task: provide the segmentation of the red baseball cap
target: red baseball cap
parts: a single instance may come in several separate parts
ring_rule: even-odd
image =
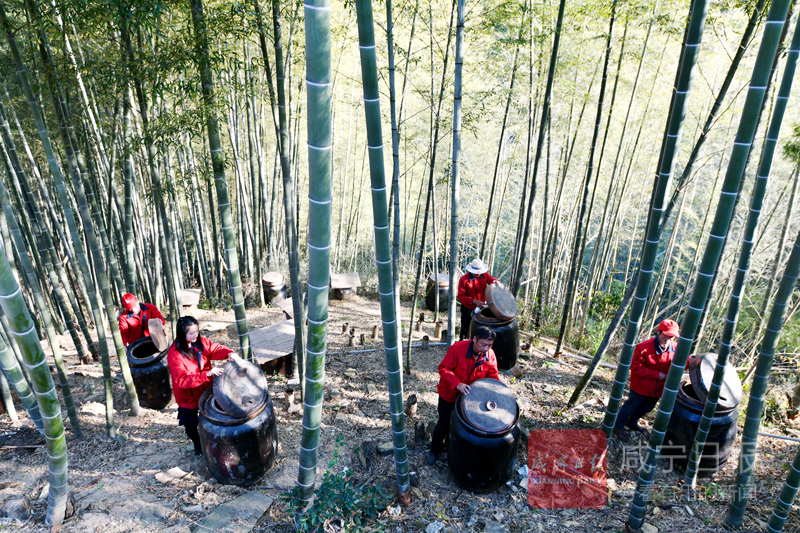
[[[124,309],[128,311],[132,311],[135,306],[138,302],[138,299],[133,294],[127,293],[122,296],[122,301]]]
[[[679,337],[679,326],[677,322],[668,318],[667,320],[664,320],[659,324],[658,329],[666,335],[670,337]]]

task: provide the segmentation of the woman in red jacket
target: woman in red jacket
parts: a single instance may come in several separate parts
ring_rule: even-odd
[[[194,317],[184,316],[177,321],[176,340],[170,348],[167,357],[172,380],[174,397],[177,404],[179,425],[184,426],[186,434],[194,444],[196,456],[202,454],[198,430],[198,404],[201,394],[212,385],[214,376],[220,375],[223,371],[223,366],[212,367],[211,360],[238,359],[238,355],[230,349],[200,336],[198,322]]]

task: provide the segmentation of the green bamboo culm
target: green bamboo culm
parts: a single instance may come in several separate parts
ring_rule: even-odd
[[[657,177],[653,192],[644,245],[642,251],[633,302],[630,311],[627,329],[602,427],[607,436],[611,436],[619,411],[623,393],[627,382],[634,349],[638,339],[642,317],[649,297],[655,262],[658,255],[658,247],[662,232],[663,211],[669,197],[668,193],[674,170],[677,152],[682,133],[695,66],[697,62],[708,6],[708,0],[694,0],[691,5],[691,12],[681,56],[659,163]]]
[[[394,191],[393,204],[394,213],[392,243],[392,265],[393,285],[396,320],[396,333],[399,344],[401,365],[402,365],[402,326],[401,321],[398,317],[400,308],[400,284],[399,280],[400,258],[400,192],[399,177],[400,173],[399,150],[399,132],[398,115],[396,107],[395,70],[394,54],[392,4],[391,0],[385,0],[387,22],[386,29],[390,96],[390,111],[392,135],[392,158],[393,162],[392,185]],[[413,37],[413,24],[412,22],[411,36]],[[402,116],[402,102],[400,112]]]
[[[455,339],[457,282],[456,274],[458,255],[457,231],[458,227],[458,206],[460,198],[460,174],[461,144],[463,48],[465,10],[464,0],[457,0],[457,21],[455,54],[453,131],[452,163],[451,178],[451,221],[450,242],[448,308],[448,347],[453,345]],[[468,337],[470,332],[460,332],[463,336]]]
[[[32,291],[34,300],[45,328],[47,340],[50,345],[65,406],[68,413],[73,432],[78,439],[83,439],[81,427],[68,381],[57,334],[53,325],[52,317],[42,292],[40,281],[36,274],[23,237],[4,184],[0,179],[0,205],[5,215],[17,254],[22,272],[25,276]],[[6,170],[12,172],[10,167]]]
[[[10,385],[5,373],[2,370],[2,360],[0,360],[0,392],[2,395],[2,400],[10,419],[14,423],[18,422],[19,418],[11,394]],[[0,344],[5,345],[4,341],[0,340]]]
[[[252,361],[252,356],[244,303],[236,244],[234,226],[225,173],[225,165],[216,108],[213,77],[204,9],[202,0],[190,0],[191,15],[195,34],[195,47],[202,88],[204,110],[209,141],[210,152],[218,203],[229,282],[230,293],[232,297],[240,348],[240,355],[247,360]]]
[[[32,381],[32,388],[36,396],[42,417],[49,467],[49,480],[50,486],[46,516],[46,525],[51,526],[60,525],[64,519],[67,501],[68,480],[66,439],[62,422],[60,406],[54,383],[31,316],[5,254],[0,254],[0,305],[8,319],[11,334],[17,339],[22,355],[24,363],[29,370]],[[4,352],[0,345],[0,353]]]
[[[778,288],[761,345],[750,391],[750,399],[747,403],[741,449],[739,453],[739,466],[736,471],[736,483],[724,522],[728,527],[737,528],[741,526],[745,509],[750,498],[751,478],[755,469],[756,451],[758,444],[758,433],[764,409],[764,401],[777,345],[786,316],[786,309],[795,287],[800,269],[800,233],[798,233]],[[780,512],[778,505],[788,501],[787,512],[791,504],[781,491],[781,498],[775,508]]]
[[[403,397],[402,370],[394,293],[390,231],[388,216],[388,199],[385,172],[377,60],[374,32],[374,24],[371,0],[357,0],[356,2],[364,102],[371,182],[375,240],[375,251],[378,274],[385,357],[386,363],[398,493],[404,495],[410,490],[409,467],[407,454]]]
[[[133,182],[134,168],[133,153],[130,146],[131,128],[131,103],[129,89],[127,84],[122,88],[123,94],[123,128],[122,135],[124,151],[121,155],[124,181],[124,210],[123,219],[125,254],[125,279],[127,291],[133,294],[139,294],[135,269],[136,259],[134,244],[133,217]],[[123,63],[127,73],[127,54],[122,50]]]
[[[109,436],[115,437],[114,415],[110,363],[104,328],[94,283],[89,272],[88,263],[64,182],[63,175],[50,140],[39,106],[30,84],[26,68],[22,60],[17,46],[13,28],[6,14],[4,1],[0,0],[0,21],[14,61],[19,81],[29,105],[34,122],[38,131],[59,198],[62,206],[74,249],[86,287],[98,338],[97,345],[100,351],[102,363],[105,396],[106,418],[106,429]]]
[[[303,296],[300,281],[300,261],[296,219],[299,215],[296,209],[297,205],[295,187],[292,171],[292,145],[287,114],[286,91],[286,77],[284,64],[279,0],[272,0],[273,25],[274,31],[276,79],[278,104],[277,109],[278,114],[277,131],[278,145],[284,193],[283,198],[286,223],[285,228],[287,248],[287,257],[289,266],[295,331],[295,339],[293,353],[293,378],[299,379],[301,398],[305,398],[304,381],[306,350],[304,335],[304,309]]]
[[[717,364],[699,425],[685,471],[685,485],[691,487],[695,486],[698,467],[717,405],[733,338],[736,328],[746,278],[754,245],[755,234],[768,184],[772,163],[795,73],[798,55],[800,51],[800,32],[796,27],[786,60],[782,80],[774,106],[772,118],[768,129],[754,188],[738,261],[738,267],[731,292],[717,360]]]
[[[796,455],[774,508],[767,525],[767,533],[780,533],[783,529],[786,522],[793,503],[800,487],[800,447]]]
[[[0,335],[0,369],[16,392],[32,421],[39,432],[44,435],[42,418],[36,398],[24,374],[16,357]]]
[[[672,412],[684,370],[711,288],[711,281],[719,264],[724,242],[727,236],[734,213],[734,209],[744,175],[751,146],[753,142],[772,65],[779,44],[784,21],[791,0],[774,0],[768,13],[763,36],[754,67],[743,110],[710,233],[687,309],[682,322],[678,343],[658,407],[630,510],[628,525],[632,530],[642,527],[648,494],[654,478],[657,461]]]
[[[332,80],[330,17],[330,0],[304,0],[306,46],[307,138],[308,147],[309,187],[308,253],[309,257],[308,292],[308,332],[305,371],[304,413],[297,484],[300,488],[302,500],[308,504],[313,498],[317,467],[325,372],[325,360],[327,341],[328,289],[330,278],[330,238],[332,189],[331,182],[331,156],[332,146],[331,117]],[[302,316],[295,316],[295,321],[302,320]]]
[[[752,488],[751,479],[755,467],[758,433],[762,419],[766,393],[778,339],[785,320],[786,307],[795,287],[800,267],[800,235],[799,233],[788,260],[772,306],[766,330],[762,341],[751,388],[742,436],[739,461],[734,492],[724,522],[728,526],[736,528],[740,527]]]

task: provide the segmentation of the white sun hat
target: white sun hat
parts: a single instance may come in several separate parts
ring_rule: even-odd
[[[466,271],[475,275],[479,275],[488,272],[489,268],[480,258],[475,258],[470,264],[466,266]]]

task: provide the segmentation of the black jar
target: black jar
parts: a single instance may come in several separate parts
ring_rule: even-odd
[[[200,414],[198,428],[204,457],[210,472],[220,483],[251,487],[274,466],[278,452],[276,417],[265,379],[256,365],[243,361],[227,363],[225,372],[216,378],[214,387],[206,390],[201,397],[199,404]],[[227,389],[236,393],[223,398],[226,388],[218,385],[225,382],[225,376],[229,377],[228,383],[241,384],[242,375],[235,376],[243,367],[247,368],[250,376],[257,377],[250,381],[248,394],[239,395],[243,389]],[[227,411],[222,405],[228,405]],[[220,395],[220,402],[215,395]]]
[[[477,328],[481,326],[485,326],[493,330],[496,334],[496,338],[493,343],[492,348],[497,358],[498,368],[501,370],[508,370],[516,366],[520,345],[519,327],[515,317],[511,318],[500,318],[494,315],[488,307],[483,309],[477,309],[473,311],[470,332],[470,338],[474,337]]]
[[[438,298],[439,312],[446,312],[449,301],[449,274],[440,273],[435,277],[432,273],[428,278],[425,301],[427,309],[431,311],[435,311]],[[436,279],[438,276],[438,284]]]
[[[699,402],[693,395],[691,384],[684,382],[678,391],[674,408],[665,436],[665,443],[661,457],[671,459],[678,470],[685,471],[694,440],[701,418],[705,402]],[[724,468],[734,447],[737,431],[738,408],[721,412],[715,412],[698,467],[698,476],[702,477],[712,475]]]
[[[274,306],[287,298],[287,292],[285,278],[283,275],[277,272],[267,272],[262,278],[262,282],[264,293],[264,298],[267,303]]]
[[[678,391],[674,408],[665,436],[666,445],[662,454],[671,458],[678,469],[685,470],[699,425],[717,364],[717,354],[707,353],[691,356],[687,364],[691,381],[683,381]],[[727,362],[718,400],[698,467],[698,477],[708,476],[724,468],[734,447],[737,431],[738,408],[742,394],[741,381],[731,364]]]
[[[145,336],[131,343],[126,349],[127,358],[140,406],[146,408],[158,410],[165,408],[172,400],[171,378],[167,360],[168,350],[159,352],[150,336]]]
[[[473,383],[469,394],[459,396],[452,414],[447,447],[447,459],[449,468],[458,482],[464,489],[479,493],[491,492],[506,483],[512,477],[520,441],[519,410],[511,390],[500,381],[486,378]]]

